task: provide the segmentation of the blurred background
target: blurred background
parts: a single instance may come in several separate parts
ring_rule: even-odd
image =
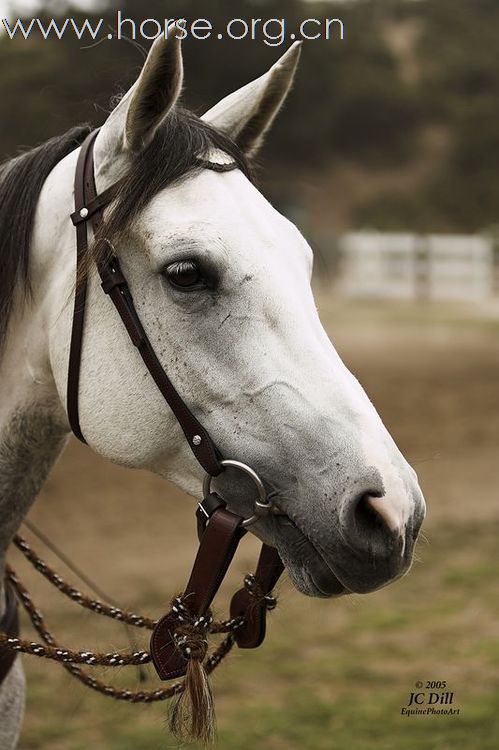
[[[207,17],[218,27],[233,17],[287,17],[290,28],[306,17],[341,17],[345,24],[346,40],[306,42],[295,89],[257,161],[261,190],[302,229],[316,251],[316,295],[323,323],[345,362],[362,382],[402,451],[418,471],[428,502],[428,517],[413,569],[405,579],[372,595],[331,601],[305,600],[285,581],[280,588],[280,607],[273,613],[267,641],[257,653],[235,652],[217,672],[214,681],[219,717],[219,748],[277,750],[496,750],[499,745],[499,599],[497,595],[499,516],[499,273],[499,67],[497,63],[498,0],[365,0],[323,3],[274,0],[213,0],[209,5],[187,1],[147,2],[124,0],[118,6],[128,18]],[[122,604],[159,616],[168,598],[183,586],[196,547],[193,516],[195,503],[153,477],[111,466],[72,441],[33,509],[31,518]],[[70,36],[46,42],[38,36],[12,41],[0,32],[0,153],[3,159],[83,121],[101,124],[113,97],[134,82],[144,57],[138,46],[112,40],[88,49]],[[139,707],[117,704],[86,692],[57,666],[25,659],[29,683],[27,719],[20,747],[24,750],[133,750],[176,746],[164,727],[165,706]],[[202,41],[185,42],[186,105],[200,113],[226,94],[261,74],[283,51],[260,42]],[[11,555],[63,641],[74,647],[127,648],[125,632],[67,605]],[[405,718],[400,712],[418,681],[446,680],[460,716]],[[1,14],[11,20],[22,12],[50,17],[107,15],[112,25],[117,6],[87,2],[71,9],[64,3],[0,3]],[[245,572],[253,568],[257,545],[247,539],[219,601],[219,615]],[[118,684],[137,685],[133,670],[128,677],[104,675]],[[41,550],[54,565],[58,561],[38,543]]]

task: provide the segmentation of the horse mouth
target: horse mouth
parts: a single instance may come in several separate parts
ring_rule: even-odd
[[[350,593],[337,576],[317,547],[303,531],[285,514],[278,514],[273,517],[274,525],[274,542],[278,552],[296,588],[302,593],[309,596],[324,598],[336,597]]]
[[[336,597],[347,594],[356,593],[363,594],[378,590],[404,575],[411,566],[413,544],[405,544],[403,548],[401,539],[388,558],[378,560],[376,565],[371,559],[359,559],[350,548],[342,547],[340,539],[335,547],[334,560],[322,551],[320,545],[301,528],[285,513],[279,511],[273,517],[273,544],[276,548],[296,588],[305,595],[317,597]]]

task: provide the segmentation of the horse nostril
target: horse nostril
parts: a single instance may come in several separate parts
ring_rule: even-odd
[[[402,520],[400,510],[395,507],[388,499],[386,496],[380,496],[377,494],[365,494],[363,497],[368,506],[386,525],[391,532],[394,533],[400,534],[402,529]]]
[[[382,516],[372,504],[373,496],[367,493],[365,493],[358,498],[356,502],[353,516],[355,521],[356,526],[359,532],[383,531],[385,527],[385,522]]]
[[[395,538],[400,532],[400,523],[389,503],[383,503],[383,497],[368,492],[361,495],[354,500],[348,531],[351,541],[356,546],[380,555],[385,555],[393,550]]]

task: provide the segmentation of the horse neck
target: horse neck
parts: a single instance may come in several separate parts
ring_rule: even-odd
[[[77,152],[73,152],[58,165],[46,181],[39,198],[30,251],[30,280],[31,294],[27,295],[18,290],[9,324],[7,339],[0,353],[0,615],[3,603],[2,590],[6,550],[64,446],[69,430],[64,408],[55,385],[49,354],[49,329],[52,330],[58,311],[48,316],[49,301],[64,299],[67,289],[61,282],[60,274],[71,265],[72,230],[67,219],[72,209],[72,183]],[[67,236],[63,236],[62,228],[66,225]],[[67,247],[67,256],[61,251]]]
[[[24,305],[19,305],[10,322],[8,339],[0,358],[0,586],[2,581],[7,547],[37,495],[49,471],[63,447],[67,429],[49,366],[46,340],[41,319],[34,302],[29,302]]]

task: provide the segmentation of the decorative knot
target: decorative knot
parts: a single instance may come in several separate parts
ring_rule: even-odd
[[[259,600],[264,602],[268,611],[275,609],[277,602],[277,598],[270,592],[265,594],[257,583],[254,574],[247,574],[244,579],[244,586],[246,590],[250,595],[255,597]]]
[[[186,661],[192,660],[202,662],[206,655],[208,648],[208,642],[207,635],[210,631],[213,620],[211,609],[204,615],[193,615],[189,610],[181,596],[177,596],[172,601],[172,611],[178,623],[173,634],[173,639],[175,646],[180,652]]]

